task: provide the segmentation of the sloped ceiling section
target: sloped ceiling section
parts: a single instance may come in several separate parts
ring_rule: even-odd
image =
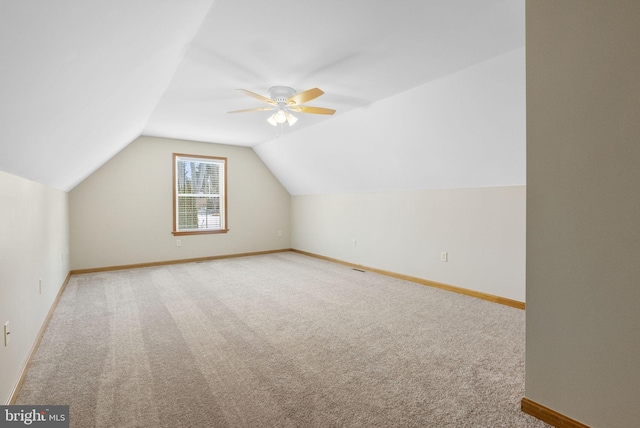
[[[60,189],[71,189],[141,134],[254,147],[290,191],[296,194],[375,188],[372,171],[352,176],[353,166],[366,161],[383,168],[395,163],[397,173],[407,177],[383,185],[389,187],[453,185],[469,181],[467,175],[447,182],[426,175],[447,177],[464,168],[446,168],[456,152],[468,157],[478,151],[486,158],[507,156],[490,150],[505,150],[501,145],[487,144],[480,150],[475,140],[452,126],[440,126],[435,120],[443,114],[455,117],[450,100],[464,109],[464,93],[453,84],[451,97],[439,92],[443,85],[428,85],[467,68],[524,47],[524,0],[401,0],[395,1],[345,0],[135,0],[1,0],[0,9],[0,169]],[[266,96],[273,85],[290,86],[299,91],[319,86],[326,94],[308,104],[338,110],[334,116],[300,114],[296,125],[278,130],[267,123],[268,111],[231,115],[226,112],[266,105],[235,90],[240,87]],[[322,185],[317,184],[324,176],[315,174],[309,159],[325,159],[324,169],[338,173]],[[474,111],[491,110],[492,94],[474,105]],[[431,163],[413,164],[420,157],[432,159]],[[431,126],[423,137],[419,123]],[[462,117],[473,120],[476,116],[463,110]],[[452,156],[439,156],[437,151],[448,150]],[[421,172],[409,172],[408,168],[428,168]],[[450,136],[434,135],[435,130],[441,133],[453,131]],[[338,178],[341,186],[326,184]]]
[[[524,45],[524,0],[400,0],[396,1],[344,0],[303,1],[298,0],[216,0],[161,101],[142,132],[148,135],[252,146],[275,138],[278,131],[265,120],[272,112],[257,112],[228,115],[227,111],[266,106],[260,102],[235,90],[240,87],[267,96],[269,87],[277,85],[289,86],[299,91],[319,86],[326,93],[308,105],[337,109],[336,116],[300,114],[294,127],[285,126],[282,132],[287,135],[335,118],[350,111],[452,73]]]
[[[525,55],[523,47],[447,76],[350,112],[335,119],[259,145],[253,148],[292,195],[478,187],[522,185],[526,183]]]
[[[63,190],[69,190],[138,136],[166,88],[192,39],[214,0],[167,1],[141,0],[134,1],[122,0],[81,1],[77,0],[2,0],[0,7],[0,169]]]

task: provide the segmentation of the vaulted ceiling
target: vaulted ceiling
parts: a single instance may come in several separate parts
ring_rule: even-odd
[[[436,103],[447,109],[443,87],[460,88],[466,70],[478,66],[477,75],[496,74],[493,68],[479,64],[524,50],[524,0],[402,0],[390,2],[323,0],[188,0],[87,1],[77,0],[5,0],[0,3],[0,169],[68,191],[141,134],[253,147],[292,194],[334,191],[376,190],[364,171],[353,183],[329,188],[315,185],[323,176],[311,177],[312,171],[304,167],[304,159],[313,159],[321,152],[331,164],[330,147],[342,158],[328,169],[344,169],[340,177],[349,177],[345,165],[357,165],[362,155],[358,141],[351,151],[343,146],[358,139],[358,128],[399,112],[381,133],[406,127],[411,133],[377,149],[395,154],[398,173],[423,164],[417,156],[435,159],[442,144],[457,144],[446,138],[431,135],[429,144],[415,140],[424,119],[438,113]],[[501,144],[470,150],[487,155],[487,171],[516,163],[518,171],[507,171],[504,179],[433,180],[421,174],[412,186],[413,175],[390,188],[460,185],[520,184],[524,175],[524,56],[518,54],[506,64],[509,75],[496,77],[499,82],[511,81],[519,94],[500,98],[494,106],[491,93],[476,93],[473,103],[482,117],[488,109],[494,113],[486,118],[498,129],[503,118],[519,123],[511,134],[486,132],[481,141],[504,140]],[[326,93],[308,104],[337,110],[334,116],[300,114],[295,126],[273,127],[266,122],[269,112],[255,112],[230,115],[227,111],[265,106],[235,89],[242,88],[264,95],[275,85],[291,86],[299,91],[319,86]],[[473,146],[476,129],[458,137]],[[469,151],[457,146],[451,156]],[[445,79],[458,73],[460,82]],[[453,99],[465,100],[459,92]]]

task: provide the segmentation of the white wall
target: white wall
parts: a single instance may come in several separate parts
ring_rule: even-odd
[[[68,193],[0,171],[0,330],[6,321],[10,321],[11,333],[8,347],[3,347],[4,343],[0,337],[0,402],[7,403],[43,322],[69,271]],[[42,280],[42,293],[39,292],[39,280]]]
[[[149,137],[140,137],[72,190],[70,196],[71,266],[72,270],[223,255],[290,248],[290,196],[250,148]],[[228,233],[174,237],[172,233],[173,221],[172,198],[172,153],[204,155],[227,157]],[[176,247],[176,239],[181,239],[182,247]]]
[[[453,285],[519,301],[525,301],[525,207],[526,191],[524,186],[507,187],[360,193],[298,196],[292,196],[292,244],[294,248],[358,264]],[[440,262],[440,251],[448,252],[449,262]],[[356,246],[351,245],[356,238]]]
[[[394,96],[255,147],[258,154],[292,195],[321,194],[444,188],[486,187],[524,185],[526,180],[525,109],[525,51],[521,48]]]
[[[640,50],[637,45],[640,38],[640,1],[574,0],[570,1],[536,0],[527,2],[527,276],[526,397],[593,427],[637,427],[640,419],[640,206]]]

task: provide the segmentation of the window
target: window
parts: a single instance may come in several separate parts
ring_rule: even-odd
[[[174,223],[173,234],[178,235],[212,233],[227,233],[226,198],[226,158],[178,154],[173,154],[173,179]]]

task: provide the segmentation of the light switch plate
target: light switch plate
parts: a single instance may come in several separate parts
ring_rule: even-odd
[[[9,321],[6,321],[3,327],[4,331],[3,332],[4,341],[4,345],[5,347],[8,346],[9,342],[10,331],[9,328]]]

